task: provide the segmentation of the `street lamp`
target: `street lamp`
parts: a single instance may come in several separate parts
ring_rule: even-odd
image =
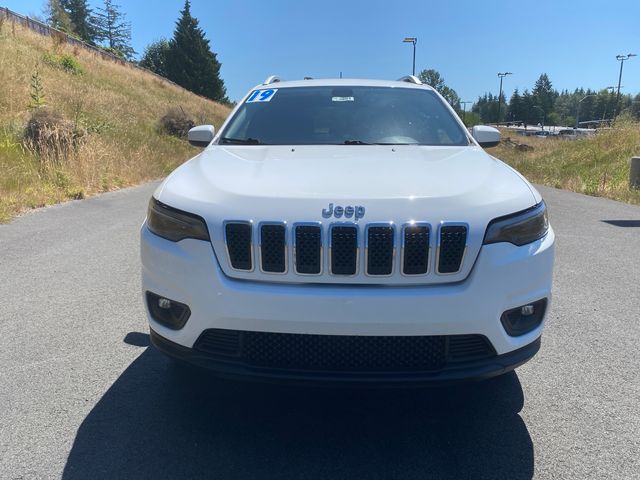
[[[614,110],[614,121],[617,116],[620,96],[620,87],[621,81],[624,62],[625,60],[629,60],[632,56],[633,57],[638,55],[631,53],[626,54],[628,55],[617,55],[616,58],[620,63],[619,79],[618,84],[617,91],[616,102]]]
[[[415,75],[415,61],[416,49],[417,37],[405,37],[403,41],[403,43],[412,43],[413,45],[413,62],[412,75],[416,76]]]
[[[502,73],[497,74],[500,79],[499,100],[499,106],[498,110],[497,121],[496,123],[499,124],[500,120],[501,112],[502,90],[503,78],[507,76],[508,75],[512,75],[512,72],[506,72]]]
[[[546,113],[541,107],[537,105],[533,105],[533,108],[538,108],[542,113],[542,131],[544,131],[544,127],[545,121]]]
[[[471,101],[460,101],[461,104],[463,104],[463,122],[466,126],[466,104],[473,104],[473,102]]]
[[[582,102],[583,101],[587,98],[591,97],[595,97],[598,95],[594,94],[589,94],[585,96],[578,102],[576,119],[575,128],[578,128],[579,124],[580,107]]]

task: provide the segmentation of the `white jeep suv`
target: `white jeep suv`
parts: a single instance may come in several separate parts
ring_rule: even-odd
[[[142,283],[153,345],[174,358],[213,369],[221,375],[257,379],[338,382],[415,383],[491,377],[511,370],[529,360],[537,351],[551,297],[554,237],[540,193],[518,173],[482,149],[499,143],[499,133],[490,127],[474,127],[470,133],[437,91],[410,76],[397,81],[333,79],[284,82],[272,76],[242,99],[216,135],[211,126],[195,127],[188,140],[206,148],[167,177],[153,194],[141,233]]]

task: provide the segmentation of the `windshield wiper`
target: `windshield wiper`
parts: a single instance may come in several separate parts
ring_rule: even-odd
[[[360,140],[345,140],[344,143],[346,145],[371,145],[370,143],[364,142]]]
[[[222,137],[221,139],[222,143],[228,144],[249,145],[256,145],[261,143],[258,139],[250,138],[241,139],[235,138],[226,137]]]

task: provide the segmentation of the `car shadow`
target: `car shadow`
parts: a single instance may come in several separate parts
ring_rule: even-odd
[[[515,372],[486,382],[427,389],[389,389],[317,388],[235,383],[216,379],[206,372],[185,370],[177,367],[152,347],[148,347],[121,375],[87,416],[79,428],[63,474],[64,479],[112,479],[116,478],[157,479],[207,478],[286,479],[492,478],[529,479],[533,477],[534,457],[532,440],[520,415],[524,400],[522,388]],[[144,346],[139,333],[126,338]]]
[[[602,222],[615,226],[619,227],[630,228],[640,228],[640,220],[602,220]]]

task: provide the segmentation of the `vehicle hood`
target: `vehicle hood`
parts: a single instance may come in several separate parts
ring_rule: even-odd
[[[213,247],[224,273],[231,277],[259,281],[345,283],[344,276],[325,274],[318,277],[297,275],[290,269],[286,275],[275,276],[257,271],[247,272],[233,270],[227,260],[224,222],[229,221],[250,221],[255,226],[253,236],[257,240],[260,222],[282,222],[289,227],[301,222],[320,223],[325,230],[334,222],[355,221],[363,239],[365,226],[377,222],[394,223],[397,233],[404,224],[423,222],[432,226],[434,234],[442,223],[465,224],[468,228],[467,244],[462,268],[457,274],[407,277],[397,272],[383,279],[361,273],[349,279],[349,283],[372,284],[432,284],[462,281],[468,276],[481,249],[487,225],[494,218],[526,209],[537,203],[533,188],[514,170],[484,152],[480,147],[364,146],[212,146],[179,168],[164,181],[155,195],[158,200],[175,208],[200,215],[207,222]],[[331,210],[330,204],[364,213],[363,218],[323,217],[323,209]]]
[[[372,216],[394,220],[400,208],[426,208],[431,215],[437,211],[439,215],[463,220],[470,210],[488,209],[493,217],[528,208],[537,202],[529,184],[516,172],[478,147],[380,146],[225,146],[213,145],[176,170],[159,188],[156,197],[169,205],[206,216],[217,205],[223,207],[228,215],[270,216],[277,217],[284,215],[283,208],[292,209],[309,206],[306,217],[319,216],[321,209],[331,203],[339,205],[363,205],[367,207],[367,221],[373,220]],[[395,214],[376,212],[374,203],[387,212],[390,207]]]

